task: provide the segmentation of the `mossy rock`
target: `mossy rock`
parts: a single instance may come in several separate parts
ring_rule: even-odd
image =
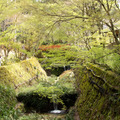
[[[38,76],[38,79],[47,80],[47,76],[45,71],[42,68],[36,58],[30,58],[32,59],[25,60],[18,63],[13,64],[6,66],[1,66],[0,69],[0,83],[3,84],[8,84],[15,87],[22,83],[26,82],[33,78],[33,77]]]
[[[119,89],[120,81],[120,76],[115,73],[111,71],[107,71],[103,68],[100,67],[100,66],[92,64],[87,64],[87,65],[75,70],[76,83],[77,89],[80,94],[79,93],[79,97],[76,103],[76,107],[79,113],[80,119],[83,120],[119,120],[120,118],[120,98],[119,94],[120,88]]]
[[[87,64],[88,67],[93,70],[95,74],[101,77],[106,80],[106,82],[112,85],[117,87],[118,89],[120,85],[120,76],[114,72],[109,70],[106,71],[106,69],[101,67],[102,66],[95,65],[88,63],[90,64]]]

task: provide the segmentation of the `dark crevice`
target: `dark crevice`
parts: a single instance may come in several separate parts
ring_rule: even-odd
[[[29,112],[27,113],[35,111],[39,113],[45,113],[50,111],[54,109],[53,104],[49,98],[45,97],[41,97],[37,94],[32,95],[28,94],[30,95],[25,95],[17,96],[17,100],[20,102],[23,102],[25,107],[26,112]],[[77,98],[77,94],[75,93],[73,94],[66,94],[62,96],[61,97],[61,98],[63,102],[66,107],[67,111],[70,107],[74,106],[75,102]],[[63,105],[59,103],[58,105],[58,109],[62,109],[63,107]]]

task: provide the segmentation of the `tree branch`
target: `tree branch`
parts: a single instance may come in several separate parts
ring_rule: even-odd
[[[120,9],[117,3],[117,0],[115,0],[115,6],[118,8],[116,9]]]

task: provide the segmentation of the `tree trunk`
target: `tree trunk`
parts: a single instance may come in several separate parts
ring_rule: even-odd
[[[115,32],[113,23],[111,19],[110,20],[111,27],[110,28],[115,40],[116,45],[120,44],[119,43],[118,38]]]

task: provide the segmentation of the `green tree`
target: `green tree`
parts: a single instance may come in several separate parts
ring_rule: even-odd
[[[102,18],[103,23],[108,26],[113,35],[115,39],[116,44],[119,44],[118,38],[115,32],[115,22],[119,21],[119,15],[120,11],[119,10],[118,1],[116,0],[115,1],[111,0],[107,1],[109,0],[96,0],[102,7],[102,14],[100,15]]]

